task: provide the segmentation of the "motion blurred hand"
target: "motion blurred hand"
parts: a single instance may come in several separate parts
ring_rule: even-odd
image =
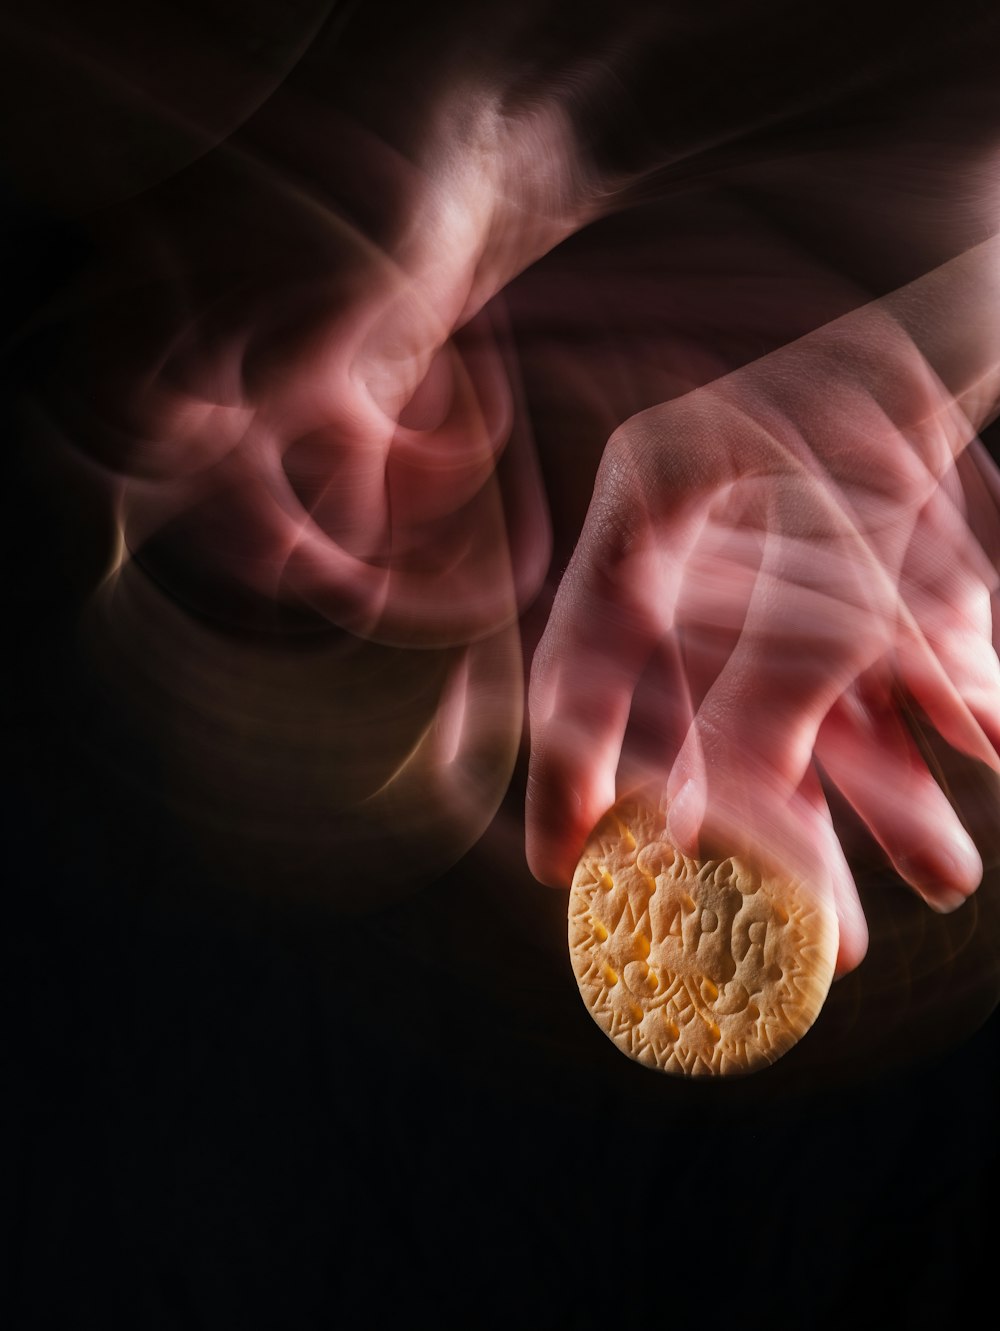
[[[747,854],[781,872],[799,875],[835,900],[841,930],[839,972],[856,967],[868,946],[865,918],[822,791],[821,772],[857,810],[902,877],[937,910],[951,910],[976,888],[983,871],[978,852],[915,748],[903,715],[914,702],[954,747],[997,768],[1000,743],[1000,669],[991,636],[991,592],[996,588],[996,507],[967,448],[975,429],[900,324],[875,304],[733,374],[625,422],[607,446],[589,513],[535,658],[530,693],[532,745],[527,811],[528,862],[542,882],[566,885],[588,832],[621,788],[652,780],[669,796],[669,833],[688,855]],[[991,553],[969,528],[970,506]]]
[[[476,640],[510,623],[544,577],[549,555],[547,514],[524,416],[515,424],[515,386],[497,310],[482,308],[510,277],[573,229],[582,214],[569,186],[552,182],[569,157],[559,119],[528,114],[514,122],[467,98],[427,130],[427,161],[414,163],[358,125],[334,118],[309,139],[300,105],[289,108],[291,128],[264,123],[100,227],[104,260],[76,298],[80,312],[45,403],[65,438],[101,465],[118,491],[126,546],[182,601],[227,614],[244,599],[307,610],[361,636],[386,643],[440,646]],[[338,180],[328,157],[335,130],[354,139],[341,152],[376,178],[384,217],[359,224],[342,204],[298,183],[307,168]],[[502,492],[496,471],[504,451],[512,455]],[[273,139],[285,156],[265,157]]]

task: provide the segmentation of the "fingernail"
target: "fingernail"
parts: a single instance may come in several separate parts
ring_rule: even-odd
[[[954,879],[973,889],[981,882],[983,871],[982,861],[976,847],[970,838],[963,832],[954,834],[942,849],[946,860],[954,871]],[[955,896],[954,889],[944,889],[940,896]],[[964,900],[966,894],[959,892],[959,897]]]
[[[933,896],[925,894],[923,898],[929,907],[939,914],[950,914],[964,904],[967,898],[963,893],[952,889],[938,889]]]

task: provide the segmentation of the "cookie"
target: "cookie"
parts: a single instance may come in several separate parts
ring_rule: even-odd
[[[772,1063],[808,1032],[830,991],[838,948],[838,927],[833,903],[806,885],[765,875],[740,858],[697,862],[683,855],[668,840],[664,808],[631,798],[616,805],[597,825],[578,864],[569,898],[569,950],[581,994],[594,1019],[623,1052],[649,1067],[684,1076],[748,1074]]]

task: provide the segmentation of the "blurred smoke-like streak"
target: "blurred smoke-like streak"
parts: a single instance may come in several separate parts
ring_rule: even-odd
[[[80,242],[76,269],[53,279],[10,333],[28,470],[85,553],[64,574],[80,614],[74,648],[106,706],[149,764],[149,789],[222,878],[280,900],[321,900],[339,913],[382,909],[421,888],[408,916],[417,948],[441,947],[443,972],[469,964],[442,941],[462,910],[492,1002],[548,1047],[505,981],[510,952],[543,968],[538,997],[568,1050],[593,1055],[562,1007],[557,902],[536,896],[523,858],[524,670],[578,547],[597,487],[621,463],[612,488],[656,547],[660,515],[700,465],[712,486],[711,454],[725,436],[732,467],[683,559],[662,542],[617,583],[613,566],[588,638],[562,640],[561,676],[584,698],[558,742],[584,768],[604,742],[595,717],[634,664],[621,754],[607,741],[603,793],[651,772],[664,783],[702,704],[723,677],[755,598],[778,598],[776,652],[765,674],[793,695],[822,646],[851,642],[845,693],[932,590],[933,611],[993,592],[999,549],[996,471],[972,437],[989,426],[991,373],[968,374],[969,344],[989,341],[988,319],[930,349],[890,301],[997,235],[996,17],[966,5],[947,24],[901,5],[102,5],[99,22],[56,3],[8,20],[7,84],[18,130],[5,136],[5,178],[30,218],[36,209]],[[790,802],[809,824],[831,803],[872,931],[870,963],[837,994],[812,1047],[847,1062],[873,1007],[883,1025],[864,1036],[905,1046],[980,1021],[996,997],[996,790],[976,760],[948,751],[931,766],[984,858],[986,881],[947,919],[904,895],[863,817],[818,778]],[[776,851],[796,852],[785,822],[745,811],[773,775],[766,749],[780,728],[755,704],[736,715],[736,779],[715,795]],[[622,667],[629,593],[652,568],[686,618],[679,640]],[[754,492],[745,483],[747,436],[819,459],[824,486],[834,477],[852,528],[841,544],[817,516],[833,488],[782,487],[772,453]],[[904,390],[837,380],[851,353],[864,371],[894,347]],[[951,737],[973,748],[996,735],[995,715],[965,698]],[[857,712],[898,720],[892,687],[868,677]],[[531,922],[520,941],[495,942],[505,895]],[[873,768],[841,748],[841,786]],[[655,441],[625,422],[660,411]],[[877,319],[829,329],[888,298]],[[851,432],[872,446],[868,459],[840,447]],[[455,906],[455,882],[470,880],[470,902]],[[857,557],[859,530],[880,558]]]

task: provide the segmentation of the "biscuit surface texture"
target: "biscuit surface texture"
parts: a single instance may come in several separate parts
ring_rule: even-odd
[[[748,1074],[774,1062],[810,1028],[823,1005],[832,980],[838,947],[838,927],[832,902],[808,886],[761,873],[740,858],[694,862],[669,844],[664,808],[634,798],[622,801],[599,822],[578,864],[569,898],[569,949],[581,994],[595,1021],[623,1052],[641,1063],[679,1076]]]

